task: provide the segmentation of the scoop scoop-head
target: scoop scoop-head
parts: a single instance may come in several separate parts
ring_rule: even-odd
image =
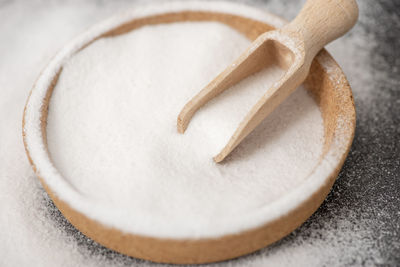
[[[245,78],[267,67],[275,65],[283,69],[285,73],[275,82],[271,88],[266,88],[266,92],[244,117],[224,148],[213,159],[219,163],[281,103],[306,79],[313,59],[318,52],[327,44],[343,35],[353,27],[358,17],[358,8],[355,0],[308,0],[299,14],[291,23],[280,29],[262,34],[248,47],[246,51],[186,104],[178,116],[177,125],[178,132],[184,133],[196,111],[213,98]]]

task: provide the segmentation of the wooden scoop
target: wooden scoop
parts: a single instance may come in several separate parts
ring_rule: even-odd
[[[207,102],[238,82],[268,66],[277,65],[285,70],[283,76],[275,82],[252,108],[239,125],[227,144],[218,155],[214,157],[215,162],[220,162],[281,103],[306,79],[313,59],[320,50],[327,44],[343,35],[353,27],[358,17],[358,8],[355,0],[308,0],[299,14],[292,22],[281,29],[267,32],[259,36],[242,55],[186,104],[178,116],[177,123],[178,132],[184,133],[194,113]]]

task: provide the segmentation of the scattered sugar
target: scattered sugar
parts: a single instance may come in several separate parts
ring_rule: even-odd
[[[28,2],[0,2],[0,15],[4,23],[0,24],[1,39],[0,46],[0,116],[1,120],[0,141],[0,210],[0,225],[3,230],[0,234],[0,266],[154,266],[158,265],[127,257],[109,250],[88,239],[68,223],[53,205],[39,184],[26,158],[20,135],[22,108],[29,90],[40,71],[64,42],[92,23],[118,10],[125,9],[128,3],[122,1],[104,2],[82,2],[78,4],[65,2],[51,5],[47,2],[32,1]],[[352,199],[353,194],[360,194],[363,188],[360,184],[367,168],[364,161],[358,157],[355,167],[348,167],[335,189],[333,195],[319,212],[297,231],[274,245],[259,252],[236,260],[211,266],[286,266],[290,264],[298,266],[310,266],[312,262],[319,266],[378,265],[386,262],[381,260],[380,249],[388,256],[397,244],[389,244],[382,238],[387,232],[388,227],[378,214],[385,214],[386,210],[381,208],[377,214],[375,205],[370,205],[365,211],[366,200],[374,198],[366,197]],[[371,93],[376,89],[369,72],[370,63],[369,54],[370,44],[374,41],[373,37],[360,35],[365,28],[358,25],[355,34],[345,37],[345,42],[339,41],[331,45],[334,55],[343,66],[353,87],[359,110],[380,110],[370,104],[376,97]],[[261,13],[258,19],[272,22],[277,25],[282,22],[258,10],[234,5],[225,6],[212,3],[204,6],[211,9],[241,12],[257,18],[256,13]],[[270,10],[291,19],[301,7],[301,2],[291,0],[289,4],[276,0],[270,0],[267,5]],[[361,130],[372,129],[376,122],[365,119],[367,112],[359,112],[361,118],[358,123]],[[357,144],[354,156],[365,150]],[[365,16],[360,18],[367,24],[373,17]],[[368,7],[367,2],[359,1],[361,9]],[[368,159],[374,160],[375,151],[370,151]],[[375,76],[386,77],[382,72],[376,71]],[[368,191],[368,196],[376,190],[371,187]],[[349,212],[356,207],[356,214]],[[358,43],[360,47],[354,47],[354,43]],[[376,176],[370,181],[378,181]]]

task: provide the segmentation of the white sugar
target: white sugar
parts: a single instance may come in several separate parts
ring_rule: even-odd
[[[51,203],[34,174],[26,157],[21,138],[21,122],[22,110],[31,87],[40,71],[64,43],[91,24],[119,10],[128,8],[132,4],[124,1],[90,2],[63,1],[56,4],[34,1],[27,2],[11,1],[0,5],[0,16],[3,20],[0,26],[0,86],[0,159],[0,226],[2,230],[0,234],[0,266],[154,266],[154,264],[114,253],[89,240],[69,224]],[[341,201],[331,199],[318,214],[309,220],[307,224],[287,238],[257,253],[235,260],[209,266],[311,266],[377,265],[386,263],[382,259],[391,247],[386,247],[382,234],[373,229],[384,230],[382,217],[376,215],[387,212],[374,206],[364,210],[360,210],[352,205],[340,206]],[[376,71],[372,76],[370,69],[374,37],[366,38],[359,26],[354,33],[332,44],[335,59],[339,61],[349,78],[358,102],[358,108],[370,109],[373,98],[375,76],[386,77],[382,71]],[[261,7],[253,8],[230,3],[224,4],[209,1],[196,5],[195,10],[200,8],[243,15],[278,26],[284,24],[281,20],[263,11]],[[274,1],[268,1],[268,10],[292,19],[301,7],[301,1]],[[349,184],[336,189],[333,199],[347,197],[343,192],[351,191],[358,196],[359,190],[345,180],[342,184]],[[181,9],[194,8],[186,1],[174,8]],[[351,174],[356,181],[363,173]],[[366,1],[359,1],[360,7],[367,7]],[[364,14],[364,20],[373,20],[374,16],[368,16]],[[161,8],[161,12],[170,8],[169,3]],[[138,15],[144,12],[141,5],[137,10]],[[344,179],[353,170],[346,170]],[[257,6],[262,5],[258,0]],[[368,101],[362,101],[366,97]]]
[[[323,124],[319,108],[303,88],[299,89],[245,140],[224,164],[216,164],[211,159],[224,146],[244,116],[267,89],[283,72],[277,68],[267,69],[253,76],[227,91],[198,112],[193,118],[185,134],[178,134],[176,128],[176,118],[185,103],[239,55],[251,43],[243,36],[225,25],[209,22],[197,23],[182,23],[145,27],[121,36],[98,40],[71,58],[64,66],[50,102],[47,133],[49,150],[55,165],[66,180],[92,201],[93,209],[90,215],[107,223],[111,216],[101,215],[102,211],[110,209],[122,214],[114,224],[126,231],[167,236],[218,234],[218,230],[211,228],[210,221],[222,221],[249,213],[271,203],[295,188],[306,179],[318,162],[323,147]],[[166,220],[170,223],[168,229],[162,226]],[[138,219],[146,223],[139,227]]]

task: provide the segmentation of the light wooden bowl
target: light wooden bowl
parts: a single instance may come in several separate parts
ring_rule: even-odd
[[[87,236],[109,248],[127,255],[157,262],[185,264],[214,262],[233,258],[250,253],[266,246],[284,237],[298,227],[317,210],[329,192],[343,164],[351,145],[355,129],[355,110],[351,90],[345,76],[333,58],[324,49],[319,53],[313,63],[305,85],[320,107],[324,119],[325,139],[323,155],[312,174],[295,190],[275,203],[274,211],[268,212],[263,223],[255,227],[225,235],[213,237],[179,239],[150,237],[133,233],[126,233],[103,224],[88,216],[68,203],[72,203],[63,192],[72,190],[53,165],[47,149],[46,130],[48,104],[64,62],[72,55],[99,38],[119,35],[136,29],[142,26],[165,23],[191,21],[216,21],[227,25],[235,29],[252,40],[262,33],[284,25],[284,21],[268,13],[246,6],[231,3],[193,2],[152,6],[128,12],[97,26],[80,36],[61,51],[42,73],[31,92],[24,110],[23,127],[23,139],[27,155],[43,186],[62,214],[78,229]]]

